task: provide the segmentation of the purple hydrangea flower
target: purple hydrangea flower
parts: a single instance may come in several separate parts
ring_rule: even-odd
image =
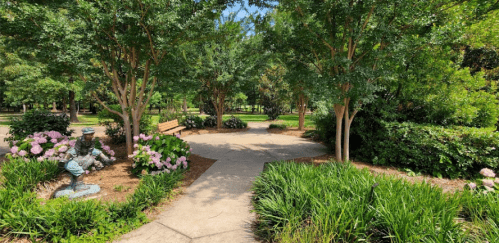
[[[17,146],[13,146],[10,150],[10,151],[12,154],[16,154],[17,153],[19,148]]]
[[[38,157],[37,160],[39,162],[45,161],[44,160],[45,158],[41,156],[42,157]]]
[[[70,146],[73,147],[75,146],[76,142],[76,140],[70,140],[69,143]]]
[[[489,179],[483,179],[482,182],[484,186],[489,187],[494,187],[494,181]]]
[[[475,189],[477,185],[475,185],[477,184],[472,182],[468,184],[467,184],[470,189]]]
[[[32,151],[30,152],[36,155],[39,154],[43,151],[43,148],[41,146],[37,145],[35,146],[33,146],[30,151]]]
[[[19,156],[23,157],[28,153],[24,150],[20,150],[22,151],[19,151],[18,155],[19,153]]]
[[[495,173],[490,169],[486,168],[483,168],[480,172],[480,174],[486,177],[494,178],[495,177]]]
[[[50,157],[54,155],[55,151],[54,149],[50,149],[46,151],[44,156],[46,157]]]
[[[58,142],[57,139],[54,138],[50,140],[52,144],[53,142],[54,144]]]
[[[68,147],[63,145],[64,146],[59,147],[58,152],[63,153],[67,151],[68,149]]]
[[[180,134],[176,134],[176,137],[180,139]]]
[[[137,142],[139,140],[139,136],[134,136],[133,138],[134,142]]]
[[[135,145],[132,147],[137,148],[140,146],[138,144],[133,144]]]
[[[157,135],[155,139],[158,140],[161,138],[158,136]]]

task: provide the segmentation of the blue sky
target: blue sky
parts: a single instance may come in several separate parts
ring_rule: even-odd
[[[240,10],[242,11],[239,11],[236,17],[236,20],[240,20],[240,19],[250,15],[252,13],[258,12],[259,13],[263,15],[268,11],[270,10],[268,9],[259,9],[255,6],[253,6],[249,7],[247,1],[244,1],[245,6],[248,11],[248,12],[243,9]],[[228,16],[230,12],[237,12],[241,7],[241,6],[238,2],[234,7],[230,8],[228,8],[222,12],[224,16]]]

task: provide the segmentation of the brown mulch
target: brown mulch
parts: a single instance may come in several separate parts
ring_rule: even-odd
[[[374,174],[383,174],[403,178],[408,181],[413,183],[425,181],[433,185],[438,186],[442,188],[444,192],[453,192],[459,190],[463,190],[466,181],[462,179],[452,179],[442,178],[442,179],[428,175],[409,176],[407,172],[402,171],[401,172],[399,168],[388,166],[375,165],[363,162],[357,161],[350,162],[357,168],[361,169],[365,168]],[[328,162],[333,161],[335,156],[332,154],[326,154],[320,156],[312,157],[308,157],[298,158],[294,159],[295,162],[304,163],[312,163],[315,165]],[[288,128],[283,130],[277,129],[267,129],[268,133],[272,133],[299,137],[303,138],[303,135],[307,129],[303,131],[301,131],[296,128]],[[313,138],[306,138],[317,142],[319,142]]]

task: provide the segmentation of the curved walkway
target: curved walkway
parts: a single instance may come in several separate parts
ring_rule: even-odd
[[[268,123],[249,123],[250,130],[246,132],[195,135],[184,138],[193,149],[193,153],[209,158],[218,160],[212,166],[185,191],[185,195],[178,200],[166,211],[161,213],[156,220],[122,237],[121,242],[170,242],[174,243],[193,242],[228,242],[232,243],[245,242],[255,242],[250,226],[256,216],[251,212],[251,186],[254,179],[262,171],[264,163],[277,160],[316,156],[326,153],[326,148],[322,145],[297,137],[267,133]]]

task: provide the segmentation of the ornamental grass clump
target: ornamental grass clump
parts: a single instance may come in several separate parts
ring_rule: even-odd
[[[163,173],[169,173],[178,169],[188,169],[189,160],[187,159],[190,155],[192,150],[186,142],[179,138],[179,136],[164,135],[160,134],[150,135],[141,134],[133,138],[136,143],[134,147],[136,150],[129,157],[133,159],[134,162],[132,172],[137,175],[142,174],[142,171],[146,171],[148,174],[155,175]]]
[[[440,188],[426,183],[411,183],[399,178],[382,175],[373,175],[366,169],[360,170],[348,163],[329,163],[315,166],[290,162],[277,162],[269,164],[266,170],[254,181],[253,188],[255,193],[253,204],[258,217],[256,233],[270,242],[440,242],[499,242],[499,198],[491,194],[473,193],[469,190],[445,195]]]

